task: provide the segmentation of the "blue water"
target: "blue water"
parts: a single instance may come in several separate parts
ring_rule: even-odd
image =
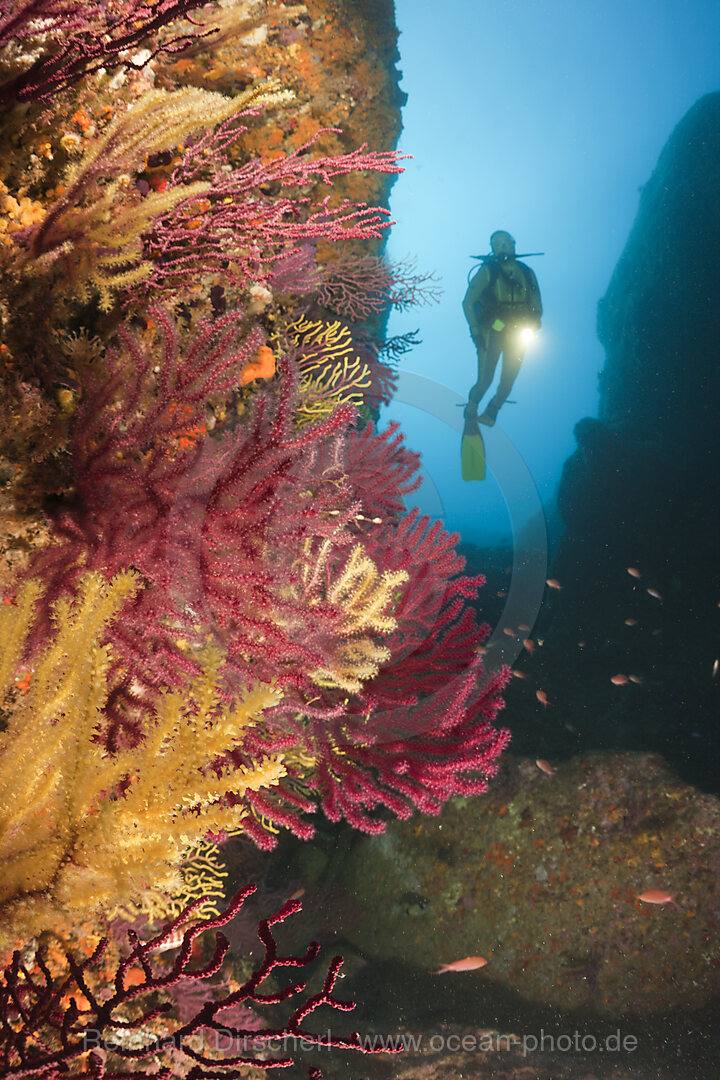
[[[395,0],[403,89],[408,95],[399,147],[413,156],[392,192],[393,228],[388,251],[393,258],[416,255],[419,270],[436,271],[445,291],[440,303],[391,317],[390,334],[419,328],[422,343],[401,365],[465,396],[475,379],[475,354],[460,307],[473,256],[487,252],[491,231],[507,228],[517,240],[518,252],[543,251],[544,256],[528,260],[536,271],[546,308],[542,334],[526,355],[524,366],[498,422],[531,472],[553,537],[556,533],[555,498],[562,463],[574,447],[572,428],[582,416],[597,414],[597,380],[605,359],[595,334],[596,304],[604,293],[635,216],[639,196],[672,129],[700,96],[719,87],[720,5],[708,0],[678,5],[668,0],[452,0],[440,7],[430,0]],[[448,526],[460,529],[465,539],[481,544],[499,542],[512,531],[508,509],[496,482],[471,491],[460,480],[458,434],[411,403],[393,405],[386,415],[401,418],[411,446],[422,451],[429,478],[419,503],[435,514],[439,494]],[[489,471],[494,474],[502,448],[488,447]]]

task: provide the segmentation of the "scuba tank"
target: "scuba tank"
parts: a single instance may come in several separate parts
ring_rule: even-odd
[[[495,260],[500,263],[508,260],[501,260],[492,253],[482,255],[474,255],[470,256],[471,259],[479,261],[479,266],[471,268],[467,276],[467,280],[468,286],[475,273],[485,265]],[[543,256],[545,252],[532,252],[514,255],[514,259],[522,259],[532,257]]]

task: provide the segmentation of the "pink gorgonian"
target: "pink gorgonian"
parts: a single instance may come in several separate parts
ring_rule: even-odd
[[[276,262],[289,258],[300,243],[322,239],[333,242],[379,238],[392,223],[388,210],[343,198],[334,200],[332,192],[311,197],[306,194],[309,185],[331,188],[337,178],[362,171],[400,174],[402,155],[395,151],[369,151],[363,146],[347,154],[313,156],[311,150],[324,133],[335,129],[320,129],[313,138],[290,153],[273,157],[254,158],[242,165],[228,164],[226,151],[245,129],[242,119],[255,111],[247,108],[189,144],[169,178],[170,188],[186,186],[194,181],[209,178],[210,186],[201,196],[178,202],[169,213],[158,219],[144,236],[145,256],[153,265],[153,273],[140,287],[142,294],[157,296],[159,292],[173,291],[204,274],[220,275],[236,287],[252,282],[271,283]]]

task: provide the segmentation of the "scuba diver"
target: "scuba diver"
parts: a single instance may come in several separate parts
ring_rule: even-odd
[[[482,257],[482,263],[471,279],[462,304],[472,338],[477,350],[478,364],[477,380],[470,392],[464,415],[468,431],[477,431],[477,422],[493,427],[499,410],[507,399],[521,367],[527,342],[541,325],[542,305],[539,287],[534,273],[530,267],[516,260],[515,240],[507,231],[497,230],[490,237],[491,255]],[[478,417],[478,405],[491,386],[501,353],[502,357],[501,376],[495,394],[488,403],[483,413]]]

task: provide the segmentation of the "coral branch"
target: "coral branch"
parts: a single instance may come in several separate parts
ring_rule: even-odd
[[[142,236],[153,224],[179,202],[185,208],[210,191],[209,183],[198,180],[141,197],[138,191],[128,191],[129,176],[140,171],[149,155],[176,145],[195,133],[277,97],[277,85],[271,81],[263,87],[250,89],[233,99],[197,88],[187,88],[171,93],[159,89],[147,93],[129,109],[115,118],[105,131],[66,172],[64,191],[38,223],[13,233],[13,242],[20,250],[17,261],[20,269],[31,276],[54,270],[58,263],[64,268],[68,286],[86,300],[98,291],[103,309],[110,309],[115,291],[137,289],[141,281],[149,277],[154,269],[147,259]]]
[[[0,105],[16,101],[45,102],[64,89],[101,68],[109,70],[120,67],[139,69],[160,53],[177,54],[195,42],[214,33],[213,27],[203,31],[201,24],[194,24],[199,28],[169,38],[138,58],[128,54],[175,20],[204,5],[204,0],[127,0],[119,6],[119,14],[114,19],[108,4],[86,4],[77,0],[31,0],[23,5],[4,0],[0,7],[0,48],[13,41],[24,41],[30,38],[39,39],[43,46],[41,54],[28,68],[17,73],[0,86]]]
[[[76,603],[57,602],[53,615],[58,628],[27,677],[27,686],[8,712],[6,728],[0,735],[0,855],[4,870],[0,886],[0,949],[16,938],[53,926],[57,930],[88,912],[108,912],[120,906],[149,911],[183,888],[179,868],[209,829],[238,831],[242,815],[222,802],[227,784],[218,785],[211,768],[214,761],[237,745],[245,727],[262,720],[262,711],[276,704],[279,697],[272,687],[257,688],[231,709],[221,709],[217,686],[221,657],[206,655],[204,677],[177,695],[164,695],[157,702],[143,745],[109,757],[95,741],[107,695],[108,649],[98,644],[107,624],[138,589],[136,575],[124,572],[107,585],[98,574],[85,574]],[[22,588],[17,605],[0,608],[0,646],[16,663],[38,593],[37,584],[31,581]],[[280,759],[269,757],[243,773],[235,772],[232,783],[241,795],[250,787],[274,784],[285,771]],[[12,695],[15,669],[4,664],[0,702]],[[141,881],[155,881],[155,891],[148,894]]]
[[[402,499],[414,486],[417,461],[394,432],[348,431],[351,412],[341,405],[324,421],[296,430],[297,374],[289,360],[282,361],[280,384],[255,393],[241,424],[224,434],[188,439],[184,432],[200,423],[204,398],[228,389],[258,342],[254,335],[244,338],[233,314],[203,325],[183,358],[174,325],[160,308],[153,311],[162,341],[147,350],[128,329],[121,332],[125,353],[111,357],[109,376],[88,393],[76,427],[75,453],[77,502],[54,519],[55,543],[37,554],[32,571],[45,579],[50,599],[68,591],[88,567],[111,575],[130,563],[150,584],[107,632],[116,657],[117,688],[108,703],[105,742],[112,749],[139,737],[137,705],[166,686],[175,687],[198,672],[198,652],[211,634],[227,654],[227,692],[257,680],[277,683],[284,698],[229,756],[235,769],[280,753],[288,774],[272,791],[247,793],[238,799],[262,821],[272,821],[308,835],[297,811],[311,809],[314,790],[328,815],[376,831],[383,826],[367,812],[384,806],[405,817],[413,805],[433,813],[449,795],[483,788],[508,737],[491,726],[500,704],[501,676],[487,682],[478,653],[486,634],[468,603],[481,583],[458,577],[464,564],[453,548],[457,538],[415,513],[405,516]],[[247,830],[257,839],[263,835],[251,822]]]
[[[344,155],[311,157],[309,151],[324,131],[287,156],[253,160],[229,171],[223,152],[243,130],[238,124],[240,112],[188,147],[170,179],[171,186],[180,190],[206,176],[209,160],[214,174],[201,200],[188,198],[158,220],[145,236],[146,258],[153,261],[156,268],[144,287],[148,293],[175,288],[200,274],[223,272],[233,284],[270,280],[275,262],[287,256],[289,249],[303,240],[338,240],[378,238],[392,223],[387,210],[344,199],[334,205],[329,195],[313,203],[306,195],[281,196],[282,188],[302,189],[317,182],[332,186],[334,178],[365,170],[384,173],[400,173],[402,156],[395,151],[367,152],[364,146]]]
[[[336,260],[325,274],[317,290],[317,299],[322,306],[352,320],[361,320],[390,308],[406,312],[410,307],[437,302],[442,292],[434,273],[416,273],[414,259],[409,258],[394,262],[386,257],[365,256]]]
[[[303,1044],[378,1052],[365,1046],[356,1032],[347,1037],[315,1034],[305,1024],[322,1005],[345,1013],[356,1006],[333,995],[343,958],[333,958],[321,991],[296,1005],[289,1019],[272,1028],[239,1027],[222,1022],[222,1015],[242,1004],[279,1005],[303,994],[307,981],[306,971],[317,957],[318,945],[312,942],[303,955],[281,955],[272,929],[301,908],[300,901],[288,901],[277,913],[261,921],[257,931],[266,952],[261,963],[237,990],[220,989],[185,1023],[178,1018],[168,991],[214,977],[227,962],[229,943],[221,929],[231,921],[255,889],[252,884],[238,891],[220,916],[200,921],[193,917],[204,899],[198,899],[149,940],[142,941],[133,930],[127,931],[131,948],[112,974],[98,968],[109,943],[103,939],[91,955],[80,961],[66,952],[64,971],[52,971],[41,950],[32,961],[24,952],[16,951],[0,982],[0,1076],[40,1080],[67,1074],[88,1078],[130,1076],[170,1077],[178,1068],[189,1077],[240,1077],[242,1066],[252,1065],[264,1070],[294,1065],[293,1057],[268,1057],[267,1042],[286,1039],[303,1040]],[[197,939],[214,932],[213,952],[208,962],[198,967],[193,947]],[[299,971],[299,978],[280,989],[261,989],[267,979],[287,969]],[[121,1062],[156,1063],[163,1059],[173,1065],[151,1073],[135,1066],[130,1073],[113,1071]],[[169,967],[165,957],[172,947],[178,950]],[[191,1066],[192,1061],[213,1071]]]

